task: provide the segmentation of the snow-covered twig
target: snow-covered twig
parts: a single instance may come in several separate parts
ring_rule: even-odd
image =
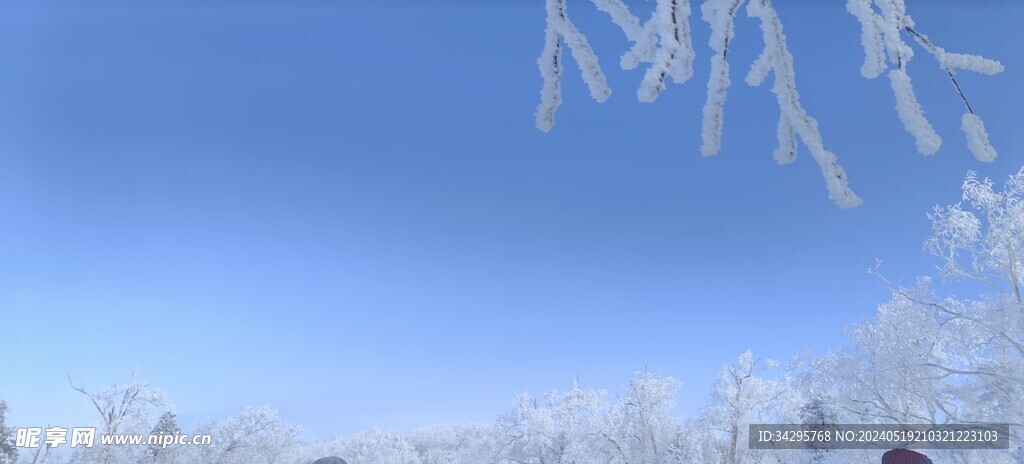
[[[862,27],[862,35],[861,39],[865,52],[865,60],[861,68],[862,75],[867,78],[874,78],[880,75],[886,69],[886,50],[882,33],[882,22],[879,16],[875,14],[872,8],[872,0],[848,0],[847,10],[858,19]]]
[[[625,70],[633,70],[641,63],[654,61],[656,51],[657,37],[655,14],[647,21],[641,25],[639,18],[632,14],[622,0],[592,0],[596,7],[600,10],[608,13],[614,23],[622,29],[628,39],[635,44],[620,59],[620,66]]]
[[[621,0],[592,0],[594,4],[599,10],[609,14],[614,24],[620,27],[630,41],[637,42],[646,35],[645,31],[646,25],[641,25],[638,17],[637,17],[630,12],[628,6]]]
[[[711,70],[707,87],[707,96],[703,111],[701,153],[706,156],[715,155],[720,149],[724,123],[724,107],[731,82],[729,78],[729,65],[727,59],[729,44],[734,34],[734,21],[737,10],[745,0],[706,0],[702,5],[702,19],[710,25],[712,33],[708,43],[715,52],[711,60]]]
[[[544,82],[541,101],[537,113],[537,127],[543,131],[548,131],[554,126],[554,115],[561,100],[559,79],[562,71],[560,37],[564,39],[580,69],[592,97],[599,102],[606,101],[612,92],[599,65],[598,58],[591,48],[586,38],[569,19],[566,12],[566,0],[547,0],[546,6],[547,14],[547,25],[544,50],[538,62]]]
[[[968,139],[968,147],[977,159],[983,161],[991,161],[998,155],[989,142],[982,120],[975,113],[956,78],[956,70],[966,70],[988,75],[996,74],[1003,71],[1003,65],[997,61],[975,55],[952,53],[935,44],[924,34],[919,32],[913,20],[908,14],[904,0],[848,0],[846,9],[860,21],[862,28],[862,41],[865,52],[865,61],[861,73],[868,78],[878,77],[888,66],[885,61],[885,55],[895,68],[888,73],[897,101],[897,112],[907,131],[915,137],[918,151],[923,154],[934,154],[941,147],[941,139],[927,119],[916,98],[907,68],[907,64],[913,56],[913,51],[901,36],[904,31],[926,51],[933,55],[947,75],[966,108],[961,127]]]
[[[781,165],[795,160],[796,134],[808,149],[822,171],[830,199],[841,207],[858,206],[862,202],[849,187],[847,177],[836,156],[825,148],[816,120],[807,114],[800,102],[796,86],[793,58],[788,49],[780,20],[770,0],[750,0],[747,6],[747,15],[760,19],[765,45],[764,51],[751,68],[746,80],[750,85],[759,85],[770,71],[774,72],[775,80],[772,91],[776,96],[780,109],[778,132],[780,145],[774,156]]]
[[[549,20],[545,33],[545,45],[541,55],[538,60],[539,67],[543,78],[543,84],[541,92],[541,101],[536,114],[536,127],[545,132],[549,131],[554,125],[555,112],[562,101],[561,92],[562,56],[560,36]]]
[[[653,102],[665,87],[665,79],[670,76],[675,83],[683,83],[692,77],[695,54],[693,49],[689,21],[691,10],[689,0],[658,0],[656,8],[650,19],[641,25],[638,17],[632,14],[622,0],[592,0],[598,9],[609,14],[613,22],[621,28],[628,39],[634,43],[633,47],[621,57],[620,64],[623,69],[635,69],[640,63],[649,62],[653,65],[647,70],[637,93],[638,100],[645,102]]]
[[[923,110],[917,100],[911,80],[904,66],[889,72],[888,74],[896,100],[896,107],[899,117],[903,123],[906,131],[915,137],[918,153],[929,155],[936,153],[941,146],[942,140],[925,116]]]
[[[652,65],[647,71],[638,91],[638,100],[645,102],[653,102],[665,87],[666,76],[671,76],[674,82],[682,84],[693,75],[693,63],[695,56],[688,19],[691,13],[689,0],[658,0],[656,11],[652,21],[656,21],[660,47],[658,49]]]
[[[770,0],[703,0],[701,7],[702,19],[710,25],[709,45],[713,51],[701,126],[701,154],[709,156],[720,152],[724,129],[724,108],[731,84],[728,57],[738,9],[746,3],[748,15],[760,19],[765,42],[764,50],[751,66],[745,81],[752,86],[760,85],[771,73],[775,76],[772,92],[776,94],[781,114],[777,127],[778,147],[773,154],[777,162],[784,165],[795,160],[798,138],[806,146],[823,172],[830,198],[839,206],[853,206],[862,202],[849,188],[845,172],[838,164],[834,154],[825,149],[817,123],[802,107],[796,87],[792,56],[788,50],[781,22]],[[996,157],[983,122],[969,102],[956,76],[956,71],[965,70],[991,75],[1004,70],[1000,62],[979,56],[947,52],[921,33],[907,11],[905,0],[847,0],[847,11],[860,21],[865,58],[860,71],[867,79],[887,74],[895,96],[897,113],[907,132],[915,137],[917,151],[931,155],[940,149],[943,141],[927,118],[917,98],[908,69],[915,51],[904,38],[904,33],[936,59],[949,78],[966,108],[960,126],[967,136],[969,148],[977,159],[989,162]],[[605,12],[634,45],[619,58],[622,69],[634,69],[642,63],[651,63],[637,91],[638,100],[646,102],[655,101],[665,88],[667,79],[680,84],[693,77],[694,54],[689,19],[692,13],[691,0],[656,0],[655,10],[645,22],[631,12],[625,0],[590,0],[599,10]],[[604,102],[611,93],[596,56],[585,37],[567,17],[565,0],[546,0],[547,24],[544,47],[538,62],[544,82],[536,115],[537,127],[546,132],[553,128],[556,111],[562,101],[560,80],[563,72],[562,44],[568,45],[594,100]]]
[[[979,161],[988,162],[992,161],[996,158],[997,154],[994,148],[990,145],[987,132],[983,122],[980,118],[972,112],[963,114],[962,118],[961,127],[962,131],[966,134],[968,142],[968,148]]]

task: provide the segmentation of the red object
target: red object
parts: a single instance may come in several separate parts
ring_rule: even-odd
[[[882,459],[882,464],[922,464],[931,463],[927,456],[910,450],[902,449],[894,449],[883,454]]]

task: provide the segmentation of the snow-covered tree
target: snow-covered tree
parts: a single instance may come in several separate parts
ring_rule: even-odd
[[[673,447],[673,452],[676,462],[685,463],[726,463],[726,447],[718,433],[707,425],[707,417],[693,417],[682,422],[681,433]]]
[[[780,111],[777,132],[779,144],[773,155],[779,164],[788,164],[796,159],[798,139],[808,150],[821,169],[830,199],[841,207],[857,206],[861,201],[848,185],[847,177],[836,156],[827,149],[818,128],[818,123],[801,104],[794,71],[794,58],[789,51],[781,19],[771,0],[704,0],[700,7],[701,17],[712,28],[709,44],[712,51],[706,100],[703,111],[701,152],[707,157],[719,152],[724,131],[724,107],[731,83],[728,56],[733,43],[735,20],[745,5],[746,15],[758,20],[762,31],[763,51],[750,67],[745,79],[749,85],[758,86],[771,74],[775,76],[771,91],[776,95]],[[910,15],[904,0],[847,0],[847,9],[861,24],[865,60],[861,68],[861,74],[869,79],[887,73],[895,96],[897,112],[907,131],[915,137],[918,151],[923,154],[934,154],[943,142],[927,119],[915,95],[908,67],[914,52],[907,39],[935,57],[942,72],[948,76],[966,111],[960,120],[970,150],[979,161],[992,161],[997,153],[990,144],[984,124],[969,102],[957,78],[957,71],[968,71],[991,75],[1004,70],[999,62],[979,56],[948,52],[923,34]],[[650,62],[637,93],[639,101],[653,102],[664,89],[668,80],[681,84],[692,77],[695,54],[689,24],[693,8],[690,0],[657,0],[653,14],[644,22],[634,14],[623,0],[590,0],[599,9],[607,13],[633,45],[620,59],[620,66],[627,71]],[[561,78],[564,69],[563,42],[570,50],[594,99],[602,103],[612,95],[604,73],[586,37],[572,22],[567,11],[567,0],[546,0],[547,23],[544,46],[538,62],[543,80],[540,104],[536,113],[536,126],[545,133],[554,127],[556,109],[561,105]]]
[[[500,453],[501,437],[502,429],[495,423],[488,424],[448,424],[428,426],[416,430],[409,439],[420,458],[421,464],[482,464],[497,462]]]
[[[18,450],[15,446],[15,430],[6,425],[6,416],[8,409],[8,405],[5,400],[0,400],[0,464],[15,464],[18,458]]]
[[[212,421],[201,424],[193,434],[208,434],[212,436],[212,446],[189,446],[181,448],[183,462],[199,462],[213,464],[239,464],[243,463],[278,464],[283,463],[296,451],[297,439],[300,430],[297,426],[283,422],[275,409],[266,406],[245,408],[239,416],[222,421]]]
[[[671,377],[659,378],[648,372],[636,372],[633,377],[624,396],[613,405],[607,417],[605,436],[611,444],[612,455],[616,462],[636,464],[654,464],[670,462],[677,451],[678,440],[681,433],[681,423],[669,414],[674,404],[681,383]]]
[[[610,404],[604,399],[605,391],[584,389],[577,380],[564,392],[553,390],[546,395],[543,402],[527,394],[520,395],[516,400],[516,409],[499,421],[503,428],[506,441],[502,456],[509,461],[519,463],[545,464],[566,463],[651,464],[665,464],[678,461],[682,438],[680,422],[670,415],[680,383],[671,377],[659,378],[648,372],[636,373],[621,398]]]
[[[735,363],[722,367],[708,404],[701,413],[699,419],[694,425],[714,431],[717,441],[708,441],[704,446],[717,447],[717,451],[707,451],[703,454],[720,454],[724,463],[731,464],[758,462],[763,453],[746,448],[748,425],[755,423],[792,423],[792,403],[794,393],[787,382],[761,377],[765,373],[779,365],[775,360],[757,360],[749,350],[739,356]]]
[[[799,410],[800,423],[809,426],[823,426],[840,423],[839,418],[840,417],[831,399],[825,399],[823,395],[816,395],[809,400],[803,403]],[[824,447],[812,445],[814,449],[810,450],[810,456],[808,460],[811,462],[816,463],[828,460],[828,455],[832,450]]]
[[[529,394],[523,394],[516,398],[516,409],[500,421],[505,431],[506,447],[504,454],[507,459],[519,463],[547,464],[585,462],[604,462],[597,457],[605,454],[606,432],[603,428],[603,418],[608,406],[604,399],[604,391],[583,389],[575,379],[570,388],[563,392],[552,390],[545,395],[543,403]]]
[[[946,207],[936,207],[931,215],[933,234],[925,242],[925,249],[942,261],[938,277],[945,281],[961,280],[974,285],[962,288],[979,290],[975,297],[940,296],[933,277],[921,277],[914,286],[895,285],[872,269],[892,292],[892,299],[880,306],[872,319],[849,329],[854,347],[813,360],[813,375],[831,384],[836,406],[859,422],[940,424],[991,422],[1012,424],[1013,435],[1019,440],[1024,410],[1019,398],[1024,398],[1024,302],[1021,297],[1021,277],[1024,270],[1024,169],[1011,177],[1002,190],[997,190],[993,182],[969,173],[963,185],[963,201]],[[938,453],[951,460],[972,461],[971,452]],[[1004,455],[984,458],[1014,460],[1024,457],[1019,448]]]
[[[88,391],[83,384],[76,385],[68,375],[68,380],[72,388],[87,397],[101,418],[97,433],[106,434],[128,433],[139,434],[146,434],[150,429],[154,409],[169,405],[165,394],[159,389],[150,385],[145,379],[141,379],[138,368],[132,370],[129,380],[124,384],[115,384],[98,391]],[[75,454],[75,462],[89,463],[94,462],[106,464],[134,463],[138,461],[145,452],[145,447],[132,445],[120,446],[96,446],[91,448],[77,447]]]
[[[68,378],[72,388],[87,397],[100,415],[102,420],[101,424],[103,433],[115,434],[122,430],[122,426],[134,426],[141,422],[145,423],[149,413],[156,407],[161,407],[167,404],[166,395],[159,389],[150,385],[148,381],[140,378],[139,369],[135,368],[132,372],[128,382],[122,385],[115,384],[95,392],[90,392],[82,385],[76,385]]]
[[[405,435],[395,432],[375,428],[369,431],[357,434],[344,441],[343,450],[337,454],[353,464],[420,464],[421,460],[415,449]]]
[[[156,464],[168,464],[176,462],[177,455],[179,450],[177,446],[173,446],[166,447],[159,444],[149,444],[147,448],[144,462]],[[177,423],[176,417],[173,412],[168,410],[162,414],[156,424],[150,432],[151,436],[169,435],[174,436],[178,436],[184,433]]]

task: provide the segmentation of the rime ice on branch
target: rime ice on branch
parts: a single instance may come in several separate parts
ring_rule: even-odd
[[[598,9],[609,14],[616,25],[620,26],[628,39],[634,43],[633,47],[620,58],[620,66],[627,70],[635,69],[640,63],[653,63],[645,74],[637,93],[638,99],[645,102],[653,102],[665,87],[666,77],[671,77],[674,82],[682,84],[693,75],[692,63],[695,58],[688,19],[691,13],[689,0],[658,0],[656,8],[650,19],[641,26],[639,18],[633,15],[621,0],[592,0]]]
[[[930,41],[928,37],[917,30],[913,19],[909,16],[904,0],[848,0],[846,9],[860,21],[862,28],[862,41],[865,51],[865,61],[861,69],[862,75],[868,78],[875,78],[891,65],[896,67],[888,73],[896,97],[898,114],[908,132],[915,136],[918,152],[928,155],[933,154],[941,147],[941,139],[929,123],[917,101],[907,69],[908,63],[915,53],[903,39],[903,31],[926,51],[935,57],[941,69],[945,71],[968,111],[962,116],[962,129],[967,136],[969,149],[979,161],[992,161],[997,153],[989,143],[983,122],[974,112],[956,78],[956,70],[964,70],[990,75],[1002,72],[1003,66],[997,61],[974,55],[950,53]]]
[[[774,72],[775,80],[772,91],[776,95],[780,109],[780,118],[778,126],[779,147],[775,153],[775,158],[781,165],[795,160],[797,134],[822,170],[830,200],[842,207],[850,207],[858,205],[862,202],[849,187],[846,174],[834,154],[826,150],[815,119],[808,115],[800,103],[796,85],[793,58],[787,47],[780,20],[769,0],[750,0],[747,6],[747,15],[760,19],[765,45],[765,49],[752,66],[746,78],[748,84],[754,86],[760,85],[770,71]]]
[[[646,73],[638,91],[638,100],[645,102],[654,102],[665,86],[666,76],[670,76],[675,83],[682,84],[692,77],[695,54],[693,49],[689,24],[687,20],[691,13],[689,0],[659,0],[654,15],[649,22],[653,22],[657,33],[659,46],[653,59],[653,63]]]
[[[835,155],[825,148],[817,123],[801,105],[796,87],[792,56],[788,50],[781,22],[770,0],[705,0],[701,5],[702,19],[711,26],[710,46],[714,53],[711,58],[706,100],[703,110],[701,153],[708,157],[720,151],[724,124],[724,108],[730,84],[728,54],[738,10],[747,2],[747,14],[760,20],[766,48],[753,64],[745,80],[749,85],[758,86],[771,73],[776,78],[771,91],[776,94],[781,113],[777,128],[779,145],[774,154],[780,165],[792,162],[796,157],[798,137],[822,169],[830,199],[843,208],[862,203],[849,187],[846,176]],[[917,30],[902,0],[847,0],[847,10],[861,22],[865,60],[860,72],[866,77],[875,78],[887,71],[897,102],[897,112],[905,127],[916,139],[918,152],[931,155],[941,147],[941,139],[925,116],[914,91],[906,66],[915,53],[902,37],[904,32],[935,57],[954,85],[967,110],[960,121],[971,151],[980,161],[991,161],[996,155],[982,121],[975,113],[956,79],[957,69],[992,75],[1004,70],[999,62],[978,56],[945,52]],[[692,77],[695,56],[689,22],[692,11],[690,0],[657,0],[654,13],[644,22],[634,15],[623,0],[590,0],[598,9],[608,14],[633,45],[620,59],[620,66],[626,70],[634,69],[642,63],[650,63],[636,94],[640,101],[653,102],[665,88],[667,79],[680,84]],[[593,98],[602,103],[611,93],[596,56],[585,38],[566,15],[566,0],[546,0],[547,24],[544,49],[538,61],[544,81],[536,124],[545,133],[553,127],[555,113],[561,102],[562,40],[569,47]]]
[[[561,101],[560,78],[562,71],[562,54],[560,38],[564,38],[582,72],[583,78],[589,88],[592,97],[599,102],[607,100],[611,93],[596,56],[585,37],[567,17],[565,0],[546,0],[547,18],[546,38],[543,52],[538,61],[544,81],[542,92],[542,101],[536,113],[536,126],[543,131],[548,131],[554,126],[554,114]]]
[[[707,98],[703,111],[701,152],[705,156],[716,154],[720,149],[724,123],[724,106],[730,84],[729,73],[729,64],[727,60],[728,48],[734,34],[734,20],[737,10],[744,0],[706,0],[702,6],[702,19],[711,26],[710,47],[716,52],[711,61],[711,69],[707,86]]]

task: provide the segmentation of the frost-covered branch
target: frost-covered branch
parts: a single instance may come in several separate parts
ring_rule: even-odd
[[[544,49],[538,62],[544,82],[541,94],[541,102],[536,113],[536,126],[543,131],[548,131],[554,126],[554,115],[561,102],[561,94],[560,79],[562,71],[562,53],[560,40],[564,39],[580,69],[593,98],[600,102],[607,100],[611,93],[596,56],[585,37],[567,17],[565,0],[548,0],[546,4],[547,16],[547,24]]]
[[[666,76],[670,76],[674,82],[681,84],[693,76],[693,63],[695,56],[688,19],[691,13],[689,0],[658,0],[656,11],[652,21],[656,21],[659,46],[652,65],[647,71],[638,91],[638,100],[645,102],[653,102],[665,87]]]
[[[773,70],[777,77],[773,92],[777,95],[782,114],[778,124],[779,147],[774,155],[781,165],[795,160],[798,135],[822,169],[830,199],[843,208],[862,203],[849,187],[846,175],[833,153],[825,149],[815,120],[807,114],[800,103],[796,88],[791,56],[787,49],[779,20],[769,2],[756,1],[750,4],[749,15],[761,18],[766,42],[765,51],[755,63],[746,82],[756,86]],[[592,0],[598,9],[607,13],[635,45],[620,59],[623,69],[631,69],[642,62],[651,62],[637,93],[639,101],[653,102],[663,90],[668,77],[679,84],[692,77],[695,54],[688,20],[692,12],[689,0],[658,0],[654,15],[643,25],[622,0]],[[748,0],[707,0],[701,5],[702,19],[711,26],[710,46],[715,53],[711,59],[711,71],[707,85],[707,97],[703,110],[701,152],[707,157],[720,151],[724,124],[724,107],[730,85],[728,55],[729,47],[734,35],[735,19],[739,8]],[[538,111],[538,127],[546,131],[554,124],[554,112],[560,102],[559,81],[561,75],[560,44],[561,29],[572,26],[565,15],[565,0],[549,0],[547,41],[539,62],[544,80],[542,104]],[[581,35],[576,43],[586,43]]]
[[[915,53],[903,39],[902,33],[905,32],[926,51],[933,55],[947,75],[968,111],[962,116],[961,128],[966,134],[970,150],[979,161],[992,161],[998,154],[990,144],[983,122],[975,113],[956,78],[956,70],[966,70],[988,75],[998,74],[1004,67],[997,61],[975,55],[950,53],[931,42],[927,36],[918,31],[907,10],[904,0],[848,0],[846,9],[859,20],[862,27],[862,42],[865,52],[865,61],[860,71],[866,78],[875,78],[886,70],[891,65],[896,67],[887,73],[896,98],[898,114],[906,130],[915,137],[918,152],[926,155],[935,154],[943,142],[927,119],[916,97],[907,68],[908,63]]]
[[[772,73],[775,77],[772,92],[776,94],[781,113],[777,126],[778,147],[773,155],[781,165],[795,161],[798,139],[806,146],[822,171],[830,199],[841,207],[856,206],[862,202],[849,187],[847,178],[835,155],[826,149],[816,121],[803,108],[796,88],[793,58],[788,49],[780,19],[770,0],[704,0],[701,5],[702,20],[709,24],[711,32],[708,44],[712,51],[706,98],[702,111],[701,154],[710,156],[720,152],[724,130],[724,109],[731,83],[728,57],[735,30],[735,19],[740,7],[747,3],[748,16],[759,18],[765,42],[764,51],[754,62],[746,78],[748,85],[759,85]],[[903,0],[847,0],[847,10],[860,21],[865,58],[860,73],[869,79],[887,74],[895,97],[897,113],[906,130],[915,137],[917,150],[923,154],[935,154],[943,141],[927,118],[917,98],[907,66],[915,54],[905,35],[934,57],[949,78],[966,108],[960,127],[967,134],[968,146],[978,161],[992,161],[997,154],[990,144],[984,124],[969,102],[956,74],[959,69],[992,75],[1004,70],[1000,62],[978,56],[947,52],[918,30]],[[692,77],[695,55],[689,21],[692,14],[691,0],[657,0],[654,11],[645,22],[631,11],[625,0],[591,0],[597,9],[608,14],[633,46],[620,57],[620,66],[627,71],[650,62],[637,91],[638,101],[654,102],[665,88],[667,79],[681,84]],[[596,55],[584,36],[569,19],[566,12],[566,0],[546,0],[547,23],[544,48],[538,61],[543,81],[540,104],[536,114],[536,126],[547,133],[554,125],[556,112],[561,102],[562,44],[568,45],[594,100],[604,102],[611,94]]]
[[[634,43],[633,47],[620,58],[620,66],[625,70],[633,70],[641,63],[654,61],[657,41],[656,19],[656,11],[648,21],[641,25],[639,18],[632,14],[622,0],[592,0],[598,9],[609,14],[613,22],[621,28],[628,39]]]
[[[707,98],[703,109],[701,153],[705,156],[716,154],[720,149],[724,123],[724,107],[731,82],[729,78],[729,66],[727,58],[729,44],[734,34],[734,21],[737,10],[745,0],[707,0],[702,5],[702,19],[711,26],[710,46],[715,52],[711,60],[711,67],[707,89]]]
[[[788,49],[780,20],[770,0],[751,0],[747,8],[748,15],[760,19],[765,45],[765,49],[750,69],[745,82],[756,87],[765,79],[769,71],[774,71],[775,79],[772,91],[777,97],[780,110],[780,119],[778,127],[779,147],[774,154],[776,159],[781,165],[795,160],[796,141],[794,136],[798,135],[822,170],[829,196],[839,207],[850,207],[858,205],[862,202],[849,187],[846,174],[834,154],[826,150],[815,119],[807,114],[800,102],[796,86],[793,58]]]
[[[638,100],[645,102],[653,102],[664,89],[666,78],[670,76],[675,83],[683,83],[692,77],[695,54],[693,48],[689,20],[691,13],[690,0],[658,0],[655,11],[649,20],[641,26],[639,18],[632,14],[622,0],[592,0],[596,7],[600,10],[608,13],[614,23],[622,29],[628,39],[634,43],[633,47],[621,57],[620,64],[623,69],[634,69],[641,63],[648,62],[653,64],[647,71],[637,93]]]
[[[536,114],[536,127],[546,133],[553,127],[555,114],[562,101],[561,93],[562,57],[560,36],[550,20],[545,32],[545,46],[538,61],[543,79],[543,84],[541,92],[541,101]]]

